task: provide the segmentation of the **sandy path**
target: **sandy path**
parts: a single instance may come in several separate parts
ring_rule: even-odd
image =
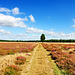
[[[47,60],[47,56],[45,50],[41,44],[39,43],[37,47],[33,50],[35,50],[35,53],[32,60],[30,69],[28,73],[25,75],[54,75],[53,70],[54,69],[50,68],[50,64],[48,58]]]

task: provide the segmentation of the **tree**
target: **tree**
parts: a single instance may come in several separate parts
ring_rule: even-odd
[[[45,41],[45,35],[43,33],[40,38],[42,42]]]

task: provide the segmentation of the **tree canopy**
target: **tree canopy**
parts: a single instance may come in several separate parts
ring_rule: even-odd
[[[40,38],[42,43],[44,40],[45,42],[45,35],[43,33]]]

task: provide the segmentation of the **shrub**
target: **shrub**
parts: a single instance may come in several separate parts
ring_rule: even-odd
[[[63,75],[75,75],[75,44],[48,44],[42,43],[43,47],[46,48],[47,51],[50,51],[49,55],[51,55],[51,58],[54,59],[55,62],[60,69],[64,71],[62,71],[63,73]],[[69,50],[72,49],[72,51]]]
[[[21,70],[18,66],[14,65],[9,65],[11,66],[6,67],[4,71],[4,75],[21,75],[20,72],[22,69]]]
[[[19,56],[16,58],[17,60],[26,61],[26,58],[22,56]]]
[[[20,56],[16,57],[17,61],[16,59],[15,63],[16,64],[20,65],[25,63],[26,59],[26,58],[22,56]]]
[[[17,61],[16,59],[15,64],[19,65],[24,64],[24,61],[18,60]]]

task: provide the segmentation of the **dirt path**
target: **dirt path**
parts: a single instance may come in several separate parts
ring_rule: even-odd
[[[41,44],[39,42],[38,46],[34,49],[34,54],[28,69],[29,69],[28,73],[25,75],[54,75],[53,70],[54,69],[50,68],[50,64],[48,58],[47,60],[47,56],[45,50]]]

